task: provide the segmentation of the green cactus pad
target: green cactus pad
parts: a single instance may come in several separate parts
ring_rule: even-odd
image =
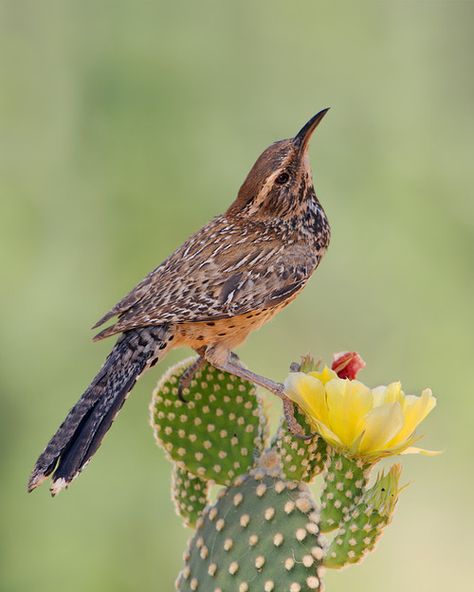
[[[399,492],[398,484],[401,470],[399,465],[394,465],[386,475],[380,474],[376,482],[363,496],[360,502],[345,519],[330,545],[325,556],[324,565],[329,568],[338,569],[361,561],[365,555],[373,549],[383,530],[392,519]]]
[[[182,518],[185,525],[190,527],[194,527],[196,522],[203,511],[208,502],[208,482],[203,480],[198,477],[179,467],[174,464],[172,476],[172,499],[174,503],[177,514]]]
[[[272,442],[272,446],[277,452],[280,457],[282,474],[286,479],[302,481],[309,483],[313,481],[315,477],[324,470],[327,459],[327,444],[318,434],[310,439],[306,440],[296,437],[289,431],[286,420],[282,418],[277,432]],[[305,432],[310,435],[313,430],[303,413],[295,406],[295,417]]]
[[[183,393],[187,402],[182,402],[178,397],[178,378],[197,358],[190,358],[169,369],[159,382],[153,394],[150,411],[156,440],[179,467],[205,480],[212,480],[219,484],[229,485],[235,477],[248,471],[254,464],[254,458],[264,449],[267,421],[254,385],[232,375],[219,371],[207,364],[196,373],[189,389],[185,389]]]
[[[367,482],[370,465],[365,464],[362,460],[348,458],[334,450],[330,450],[324,488],[321,495],[321,532],[328,532],[338,528],[350,511],[360,501]]]
[[[217,502],[207,508],[198,523],[196,532],[190,541],[185,557],[185,565],[176,583],[178,592],[200,591],[205,592],[308,592],[321,589],[321,564],[323,552],[319,539],[318,520],[315,504],[306,486],[293,481],[286,481],[259,468],[247,475],[239,477],[232,486],[221,491]]]

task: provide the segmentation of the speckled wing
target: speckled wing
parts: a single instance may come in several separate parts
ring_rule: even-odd
[[[97,335],[96,340],[138,327],[168,323],[201,322],[237,316],[255,310],[263,310],[277,305],[302,288],[316,266],[317,260],[305,260],[306,249],[296,243],[284,245],[266,229],[265,233],[259,232],[253,227],[231,223],[224,217],[218,217],[192,237],[172,254],[164,263],[152,272],[95,325],[99,326],[114,316],[119,317],[117,322]]]

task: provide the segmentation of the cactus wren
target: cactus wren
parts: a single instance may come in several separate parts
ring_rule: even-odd
[[[40,485],[43,480],[52,475],[51,491],[53,495],[65,488],[79,473],[95,452],[140,375],[155,364],[172,348],[188,345],[199,354],[198,362],[183,377],[183,384],[189,383],[193,369],[205,361],[218,368],[264,387],[282,398],[288,421],[296,433],[300,431],[282,385],[254,373],[240,365],[232,350],[244,341],[251,332],[265,323],[293,300],[304,287],[326,251],[330,236],[330,226],[314,191],[308,155],[308,143],[313,132],[326,113],[326,108],[310,119],[295,137],[274,143],[261,154],[247,176],[235,200],[225,213],[216,217],[192,236],[105,315],[94,328],[117,316],[116,322],[96,335],[96,340],[117,334],[121,335],[98,374],[70,412],[37,461],[28,484],[29,492]]]

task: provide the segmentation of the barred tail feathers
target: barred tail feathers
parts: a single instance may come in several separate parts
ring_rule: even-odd
[[[81,471],[99,447],[101,442],[124,403],[129,393],[141,374],[158,361],[158,357],[162,358],[172,333],[168,325],[148,327],[125,332],[119,339],[99,372],[83,395],[71,410],[38,459],[32,472],[27,488],[31,492],[52,474],[51,492],[54,495],[66,487]]]

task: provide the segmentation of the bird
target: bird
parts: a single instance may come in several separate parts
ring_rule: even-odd
[[[264,324],[295,299],[319,264],[329,245],[331,227],[315,192],[308,152],[309,139],[329,109],[323,109],[311,118],[294,137],[274,142],[259,156],[239,190],[236,199],[224,213],[215,217],[194,234],[148,275],[94,325],[93,330],[116,318],[114,322],[96,335],[94,341],[118,334],[117,341],[98,373],[53,436],[37,460],[28,482],[28,492],[36,489],[44,480],[51,478],[50,491],[53,496],[69,486],[94,455],[139,377],[175,348],[185,346],[192,348],[198,355],[197,361],[181,376],[180,393],[189,384],[196,369],[205,363],[263,387],[281,398],[290,429],[300,436],[302,430],[295,418],[291,401],[286,397],[283,385],[253,372],[244,366],[233,351],[252,332]]]

